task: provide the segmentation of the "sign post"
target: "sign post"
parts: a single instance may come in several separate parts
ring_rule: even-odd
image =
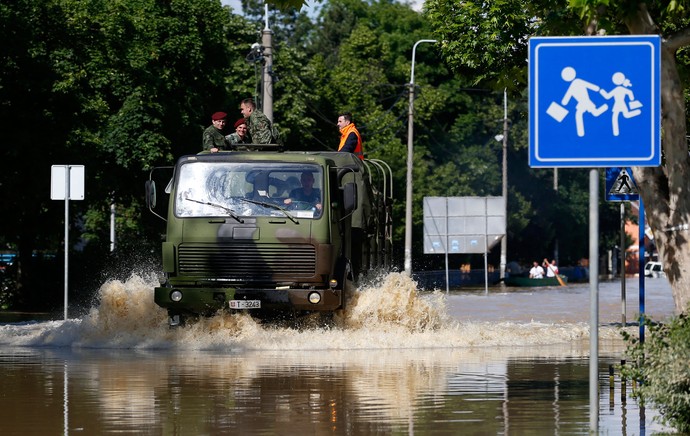
[[[84,165],[53,165],[51,168],[51,200],[64,200],[64,211],[65,209],[64,222],[65,235],[64,244],[64,320],[68,320],[68,267],[69,263],[68,259],[69,251],[69,200],[84,200]]]
[[[620,233],[620,250],[621,272],[621,308],[622,314],[621,323],[624,328],[626,324],[626,292],[625,269],[625,207],[624,202],[629,201],[639,201],[639,192],[630,168],[612,167],[606,169],[606,182],[605,186],[606,200],[614,202],[616,201],[621,202],[620,207],[620,218],[621,222]],[[640,283],[641,296],[643,294],[644,284],[643,279]],[[644,227],[644,216],[640,216],[640,225]],[[641,273],[640,277],[645,277]]]
[[[598,430],[598,270],[598,171],[598,167],[659,166],[661,162],[660,131],[660,92],[661,40],[658,35],[632,35],[628,36],[550,37],[534,37],[529,40],[529,165],[534,168],[549,168],[568,167],[593,168],[590,172],[590,236],[590,433]],[[622,181],[614,193],[622,193]]]

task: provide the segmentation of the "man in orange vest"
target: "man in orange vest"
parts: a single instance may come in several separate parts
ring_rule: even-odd
[[[362,147],[362,141],[361,136],[355,125],[352,121],[352,113],[343,113],[338,116],[337,125],[341,133],[341,137],[338,149],[341,152],[348,152],[356,154],[360,159],[364,159]]]

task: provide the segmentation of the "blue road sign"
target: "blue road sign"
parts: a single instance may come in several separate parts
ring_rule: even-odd
[[[606,168],[606,179],[605,186],[606,200],[614,202],[631,201],[635,201],[639,200],[639,192],[636,184],[634,180],[631,168],[611,167]]]
[[[530,167],[600,167],[657,166],[661,164],[660,138],[660,37],[653,35],[638,36],[576,37],[532,37],[529,42],[529,70],[530,152],[529,163]]]

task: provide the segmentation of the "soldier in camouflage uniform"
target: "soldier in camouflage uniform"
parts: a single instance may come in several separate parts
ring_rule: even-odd
[[[214,152],[220,151],[228,148],[228,144],[222,132],[225,126],[227,114],[224,112],[215,112],[212,116],[212,125],[205,129],[203,133],[203,150]]]
[[[235,131],[225,137],[232,149],[240,151],[244,151],[248,149],[244,144],[251,144],[251,141],[248,136],[247,132],[248,130],[245,118],[241,118],[234,123]]]
[[[269,144],[274,143],[274,140],[272,132],[272,126],[270,120],[263,113],[256,109],[256,103],[250,98],[242,100],[241,105],[241,112],[247,122],[248,131],[251,138],[251,143],[256,144]]]

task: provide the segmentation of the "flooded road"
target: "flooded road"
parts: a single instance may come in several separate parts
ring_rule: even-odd
[[[102,285],[98,305],[82,318],[65,321],[0,324],[0,429],[3,434],[253,434],[589,434],[588,341],[589,286],[585,284],[558,288],[521,289],[493,288],[488,293],[468,291],[417,293],[414,282],[395,272],[358,292],[356,300],[329,327],[317,320],[300,329],[262,325],[245,315],[219,315],[183,329],[169,330],[165,312],[152,303],[153,278],[139,276]],[[620,282],[600,283],[600,434],[652,434],[666,429],[654,421],[655,411],[639,407],[616,375],[613,385],[609,384],[608,365],[619,363],[624,347],[620,339]],[[658,320],[674,313],[669,285],[662,279],[647,280],[647,313]],[[629,321],[633,321],[637,310],[637,278],[627,280]],[[637,325],[625,328],[635,334]]]

